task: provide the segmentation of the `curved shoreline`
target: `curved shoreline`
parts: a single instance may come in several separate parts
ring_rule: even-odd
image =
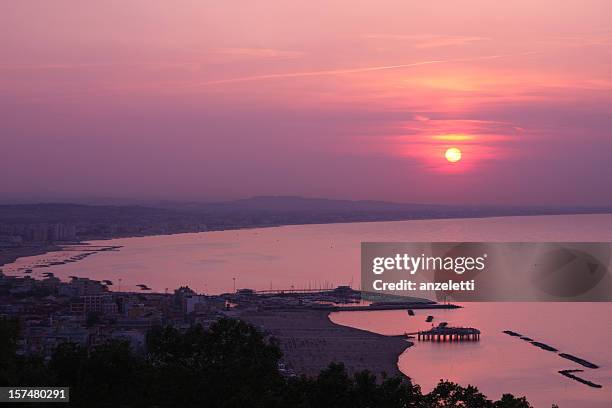
[[[287,310],[241,312],[240,318],[264,331],[264,333],[278,340],[282,351],[285,364],[297,374],[316,375],[332,362],[343,363],[350,374],[363,370],[368,370],[380,377],[383,373],[389,376],[399,375],[406,376],[399,370],[398,363],[399,356],[415,343],[400,338],[383,335],[334,323],[329,317],[329,311],[297,309]]]
[[[228,231],[234,231],[279,228],[317,226],[357,224],[415,223],[426,222],[445,222],[450,220],[467,221],[497,220],[511,218],[540,218],[563,217],[587,217],[612,215],[610,211],[594,212],[574,212],[546,214],[521,214],[466,216],[458,217],[448,216],[416,218],[396,218],[381,220],[351,220],[343,221],[273,224],[267,224],[243,226],[230,226],[222,228],[216,228],[205,230],[146,234],[133,234],[119,235],[111,237],[107,236],[84,236],[75,243],[85,245],[96,241],[103,242],[111,240],[144,238],[149,237],[212,233],[220,233]],[[51,243],[33,247],[10,248],[8,252],[14,249],[17,254],[3,259],[0,251],[0,266],[11,263],[22,257],[40,255],[60,249],[43,249],[53,247],[61,249],[62,242],[55,244]]]
[[[11,248],[5,251],[0,251],[0,267],[6,265],[11,264],[21,258],[42,255],[53,252],[61,251],[62,247],[58,245],[48,244],[50,245],[32,246],[28,246],[13,248]]]

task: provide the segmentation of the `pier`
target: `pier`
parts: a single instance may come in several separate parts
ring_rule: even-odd
[[[427,331],[420,331],[416,334],[419,341],[452,341],[479,341],[481,332],[478,329],[466,327],[458,327],[438,326]]]
[[[453,309],[460,308],[460,306],[449,304],[425,303],[414,303],[410,302],[406,303],[398,302],[391,302],[388,304],[373,304],[366,306],[329,306],[330,311],[357,311],[388,310],[433,309]]]

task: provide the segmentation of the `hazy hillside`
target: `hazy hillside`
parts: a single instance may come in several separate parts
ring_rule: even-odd
[[[329,223],[441,218],[453,218],[522,215],[595,213],[612,212],[611,208],[577,207],[558,207],[554,208],[534,207],[470,206],[451,206],[370,201],[358,201],[279,196],[262,196],[239,200],[210,203],[152,203],[148,206],[136,205],[90,205],[66,203],[16,204],[0,205],[0,235],[7,237],[18,235],[25,237],[35,224],[65,224],[75,226],[79,238],[101,238],[123,236],[146,235],[296,224]]]

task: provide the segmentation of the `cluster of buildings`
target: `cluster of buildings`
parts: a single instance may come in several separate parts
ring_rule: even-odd
[[[140,350],[145,346],[146,334],[153,326],[168,325],[183,329],[199,323],[206,327],[222,316],[233,313],[228,304],[221,297],[199,295],[187,287],[181,287],[172,294],[129,292],[112,292],[101,282],[84,278],[74,278],[69,282],[64,282],[53,276],[38,280],[28,276],[20,277],[4,275],[0,270],[0,318],[17,318],[20,324],[19,352],[23,354],[37,354],[49,357],[58,344],[65,342],[74,342],[90,348],[112,339],[124,339],[136,350]]]
[[[0,246],[19,246],[26,243],[40,243],[76,241],[78,239],[77,234],[77,229],[75,225],[60,223],[38,223],[34,224],[0,224]]]

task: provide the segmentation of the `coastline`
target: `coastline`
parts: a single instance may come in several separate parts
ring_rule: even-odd
[[[223,228],[216,228],[197,231],[185,231],[165,233],[141,234],[131,234],[112,236],[100,236],[102,237],[88,236],[84,237],[75,242],[69,242],[73,245],[88,245],[93,241],[106,241],[120,239],[124,239],[187,234],[213,233],[217,232],[277,228],[300,226],[338,225],[349,224],[367,224],[386,223],[432,221],[463,220],[475,220],[503,218],[550,217],[577,216],[612,215],[610,211],[603,211],[599,212],[575,212],[545,214],[523,214],[467,216],[463,217],[449,216],[404,218],[404,217],[379,220],[353,220],[326,222],[290,223],[274,224],[267,224],[243,226],[230,226]],[[37,245],[9,248],[0,252],[0,267],[13,262],[19,258],[30,256],[39,255],[60,250],[63,243],[50,243],[43,245]]]
[[[47,244],[49,245],[31,246],[26,246],[14,248],[9,248],[5,250],[0,251],[0,268],[4,265],[9,264],[14,262],[19,258],[39,255],[43,255],[47,253],[59,251],[63,248],[59,245],[53,244]]]

